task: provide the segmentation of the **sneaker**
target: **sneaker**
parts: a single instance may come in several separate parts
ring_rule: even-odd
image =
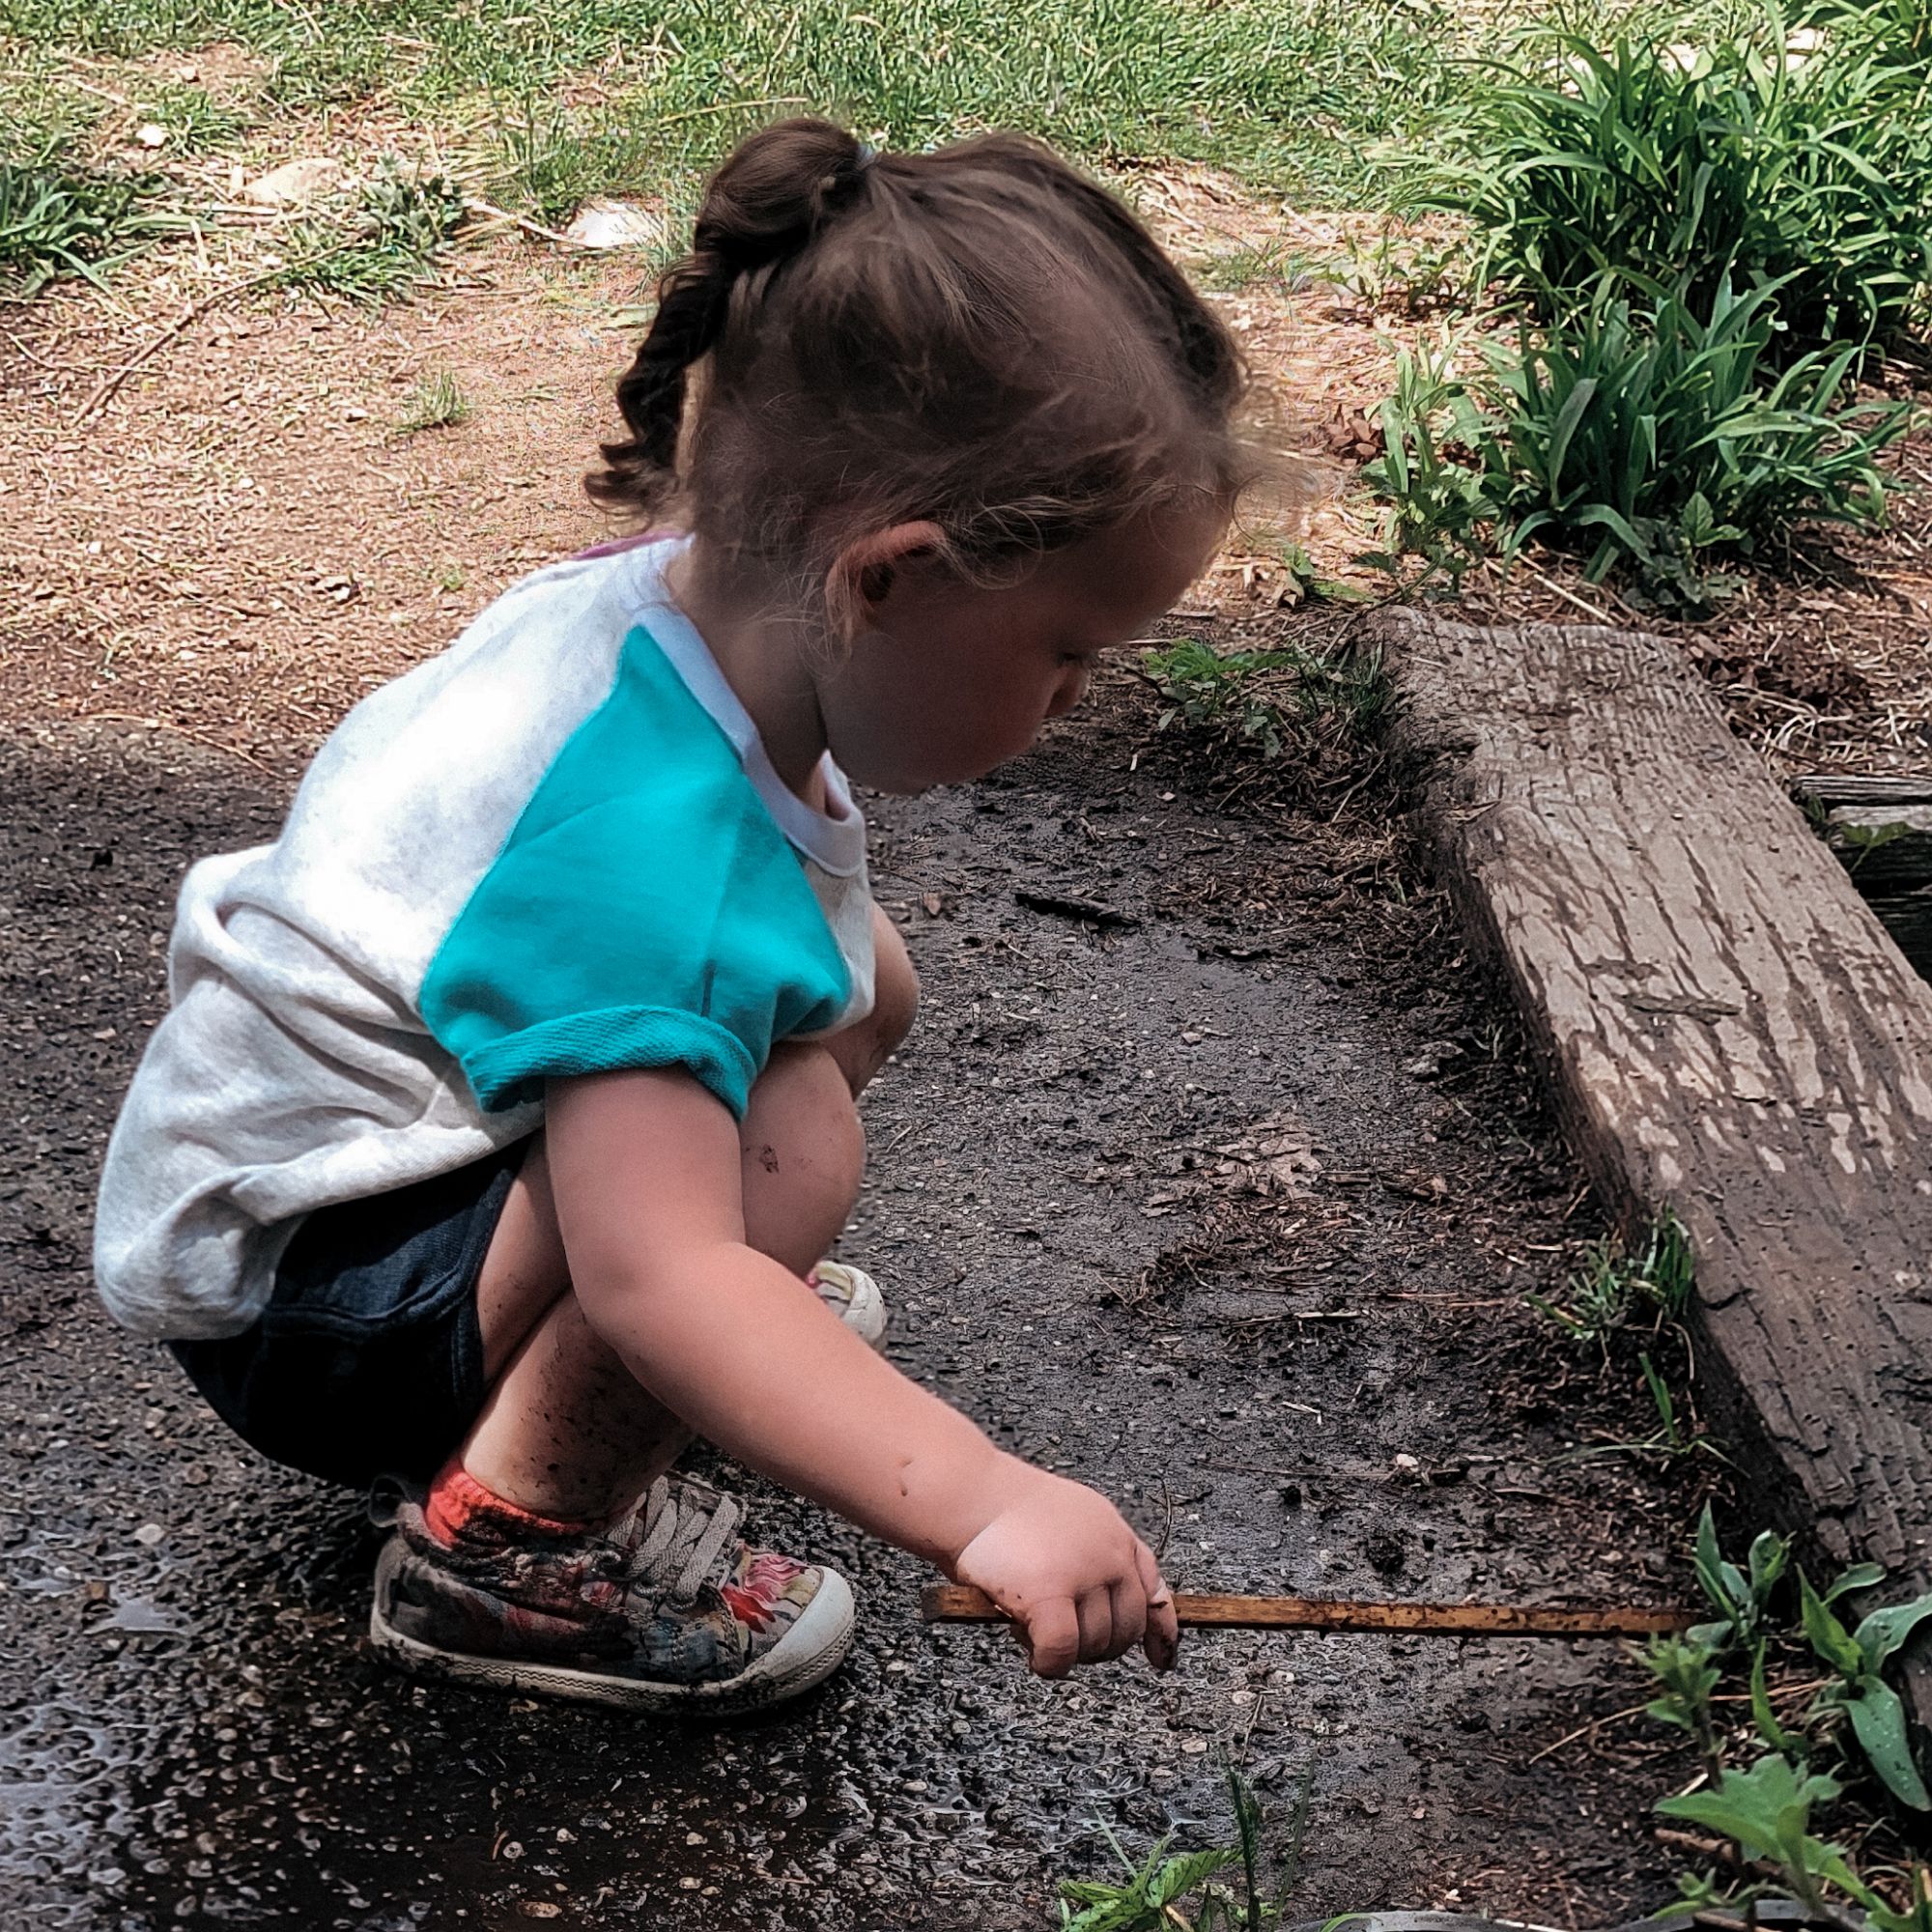
[[[655,1713],[726,1714],[760,1707],[801,1694],[832,1673],[850,1647],[855,1620],[851,1589],[837,1572],[748,1547],[737,1535],[743,1505],[702,1482],[674,1475],[659,1478],[633,1513],[602,1533],[548,1534],[478,1516],[448,1545],[430,1534],[419,1503],[408,1498],[395,1505],[395,1530],[378,1560],[369,1634],[378,1654],[416,1674]]]
[[[807,1280],[821,1300],[869,1346],[882,1353],[887,1330],[887,1311],[883,1295],[875,1280],[861,1269],[838,1262],[825,1261],[818,1264]]]

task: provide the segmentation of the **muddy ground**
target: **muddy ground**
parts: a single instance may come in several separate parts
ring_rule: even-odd
[[[351,1497],[272,1468],[224,1435],[159,1353],[110,1329],[93,1300],[86,1261],[91,1185],[119,1093],[159,1007],[159,943],[186,860],[272,831],[284,782],[176,733],[17,719],[0,736],[0,1031],[8,1138],[0,1152],[0,1370],[12,1480],[0,1515],[0,1900],[10,1923],[137,1932],[212,1922],[400,1932],[401,1927],[1020,1928],[1051,1923],[1052,1878],[1105,1867],[1102,1822],[1135,1845],[1163,1831],[1224,1836],[1223,1756],[1255,1780],[1282,1839],[1301,1777],[1313,1774],[1296,1913],[1444,1902],[1587,1926],[1662,1903],[1677,1861],[1649,1838],[1648,1806],[1686,1768],[1638,1719],[1641,1674],[1610,1646],[1197,1634],[1166,1681],[1130,1664],[1044,1687],[993,1632],[920,1627],[920,1566],[785,1498],[761,1493],[757,1527],[853,1575],[867,1617],[855,1657],[820,1696],[763,1722],[690,1730],[413,1684],[376,1665],[360,1640],[374,1540]],[[976,789],[875,805],[877,892],[904,925],[927,992],[919,1029],[869,1102],[873,1177],[844,1251],[878,1273],[895,1308],[894,1357],[1021,1450],[1119,1494],[1184,1586],[1539,1599],[1665,1595],[1691,1478],[1563,1452],[1636,1422],[1626,1389],[1598,1387],[1521,1301],[1559,1279],[1593,1212],[1438,902],[1400,862],[1376,781],[1336,830],[1276,796],[1275,780],[1154,734],[1148,697],[1123,675],[1035,754]],[[1052,909],[1063,898],[1106,907],[1105,923]]]

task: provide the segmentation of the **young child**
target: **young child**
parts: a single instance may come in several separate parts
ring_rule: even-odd
[[[693,1433],[995,1599],[1046,1677],[1141,1646],[1157,1668],[1174,1659],[1176,1615],[1151,1553],[1099,1493],[1018,1461],[874,1353],[885,1311],[868,1277],[826,1261],[859,1192],[865,1145],[853,1102],[909,1029],[918,989],[900,939],[868,899],[864,825],[846,781],[897,793],[970,780],[1018,753],[1078,699],[1098,655],[1142,634],[1207,564],[1244,479],[1232,416],[1244,378],[1232,338],[1128,211],[1032,141],[988,135],[924,154],[876,155],[826,122],[795,120],[753,135],[720,168],[618,399],[627,430],[588,487],[631,520],[677,532],[610,544],[516,584],[450,649],[365,699],[323,746],[274,843],[195,865],[184,885],[168,965],[172,1009],[153,1036],[109,1147],[96,1236],[99,1291],[124,1324],[167,1341],[215,1411],[267,1457],[346,1483],[405,1479],[374,1586],[373,1641],[406,1668],[647,1710],[747,1708],[796,1693],[832,1671],[851,1641],[852,1594],[837,1573],[743,1544],[737,1501],[668,1470]]]

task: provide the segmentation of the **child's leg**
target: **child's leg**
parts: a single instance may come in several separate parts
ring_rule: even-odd
[[[489,1490],[535,1515],[571,1521],[602,1521],[625,1510],[687,1444],[690,1432],[645,1391],[590,1327],[572,1293],[540,1141],[506,1204],[479,1281],[478,1297],[490,1396],[459,1452],[464,1469]],[[852,1101],[911,1027],[918,988],[895,930],[880,919],[878,1000],[868,1019],[820,1044],[779,1047],[753,1090],[741,1130],[747,1241],[803,1277],[828,1252],[847,1221],[863,1176],[864,1135]]]

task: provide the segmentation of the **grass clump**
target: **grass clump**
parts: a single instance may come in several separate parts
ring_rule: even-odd
[[[1520,61],[1478,73],[1458,136],[1459,162],[1435,176],[1423,203],[1468,216],[1476,229],[1475,283],[1498,279],[1548,325],[1595,298],[1605,270],[1708,317],[1727,289],[1776,288],[1776,322],[1764,352],[1776,363],[1843,341],[1886,343],[1900,331],[1932,274],[1932,59],[1901,60],[1898,13],[1923,0],[1886,0],[1874,6],[1834,5],[1800,37],[1775,13],[1762,14],[1755,28],[1688,45],[1680,37],[1620,38],[1605,48],[1574,33],[1535,35]]]
[[[1635,601],[1702,611],[1736,587],[1722,561],[1764,554],[1806,522],[1873,528],[1885,516],[1886,479],[1877,460],[1918,418],[1910,402],[1848,404],[1858,346],[1811,352],[1776,368],[1770,346],[1777,330],[1775,284],[1737,295],[1722,281],[1705,307],[1681,291],[1651,302],[1611,272],[1574,319],[1523,328],[1515,347],[1479,342],[1472,373],[1458,374],[1451,351],[1400,357],[1395,391],[1381,409],[1385,454],[1365,468],[1365,480],[1391,504],[1391,545],[1455,576],[1486,553],[1512,559],[1530,537],[1582,554],[1592,582],[1623,570]]]
[[[1862,1912],[1872,1932],[1932,1932],[1932,1884],[1924,1867],[1861,1869],[1845,1848],[1813,1835],[1812,1817],[1855,1784],[1878,1785],[1893,1804],[1911,1812],[1932,1812],[1932,1797],[1915,1759],[1903,1704],[1885,1675],[1886,1665],[1932,1610],[1932,1593],[1906,1604],[1873,1609],[1849,1630],[1838,1611],[1847,1596],[1870,1591],[1885,1576],[1877,1565],[1856,1565],[1821,1593],[1793,1563],[1787,1541],[1767,1531],[1754,1539],[1743,1569],[1723,1558],[1707,1505],[1696,1536],[1694,1576],[1715,1616],[1680,1636],[1654,1639],[1643,1658],[1659,1687],[1648,1715],[1694,1739],[1706,1766],[1702,1788],[1659,1802],[1660,1815],[1731,1841],[1752,1881],[1724,1887],[1713,1869],[1679,1881],[1692,1909],[1746,1906],[1765,1894],[1797,1898],[1819,1924],[1848,1924],[1847,1904]]]
[[[1286,294],[1301,293],[1321,280],[1333,280],[1336,271],[1276,236],[1239,242],[1212,252],[1198,264],[1194,277],[1200,287],[1218,293],[1238,293],[1264,289]]]
[[[1681,1321],[1689,1309],[1694,1286],[1694,1265],[1687,1234],[1673,1214],[1665,1213],[1652,1225],[1636,1252],[1615,1234],[1586,1245],[1580,1268],[1571,1276],[1562,1299],[1530,1296],[1530,1303],[1578,1344],[1602,1346],[1645,1317],[1653,1329]]]
[[[412,393],[397,423],[398,434],[408,436],[431,430],[457,426],[469,420],[473,412],[454,372],[443,369],[423,375]]]
[[[171,81],[155,89],[141,103],[142,118],[163,128],[172,147],[190,152],[214,150],[232,144],[246,132],[252,122],[247,111],[218,101],[202,87]]]
[[[137,178],[75,169],[49,156],[37,160],[0,160],[0,297],[15,300],[32,298],[62,275],[73,275],[101,287],[105,276],[163,234],[178,229],[181,220],[152,207],[148,184]]]
[[[430,275],[454,240],[467,213],[463,193],[443,177],[414,174],[386,157],[377,173],[358,187],[351,204],[338,213],[307,215],[290,227],[289,260],[277,278],[281,287],[370,304],[404,296]]]
[[[1324,656],[1293,645],[1269,650],[1219,652],[1200,640],[1187,639],[1142,654],[1143,674],[1154,685],[1164,703],[1155,728],[1166,731],[1179,725],[1231,749],[1249,750],[1272,761],[1291,752],[1305,756],[1323,741],[1368,737],[1387,710],[1393,695],[1378,651]]]

